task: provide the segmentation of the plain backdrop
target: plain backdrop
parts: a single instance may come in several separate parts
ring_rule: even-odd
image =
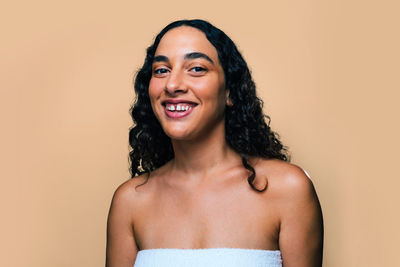
[[[37,1],[9,1],[0,5],[0,70],[1,176],[0,266],[14,267],[30,266],[35,267],[104,266],[106,219],[112,195],[117,186],[129,178],[128,166],[128,131],[132,124],[128,111],[134,97],[132,82],[135,73],[143,62],[146,48],[161,29],[171,21],[186,18],[200,18],[208,20],[226,32],[239,47],[251,69],[267,114],[272,118],[271,124],[291,151],[292,161],[308,171],[319,196],[323,211],[325,226],[324,267],[351,267],[400,266],[398,254],[400,236],[399,193],[399,87],[400,53],[398,1],[268,1],[150,1]]]

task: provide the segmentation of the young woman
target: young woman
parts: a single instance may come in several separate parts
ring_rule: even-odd
[[[223,32],[207,22],[200,20],[184,20],[171,23],[158,34],[153,45],[148,48],[146,59],[135,80],[136,101],[131,110],[135,125],[130,132],[132,179],[119,186],[114,195],[108,219],[106,267],[185,266],[256,266],[314,267],[322,265],[323,229],[322,214],[317,196],[312,183],[302,169],[289,163],[283,146],[266,122],[267,117],[262,113],[262,102],[256,95],[255,86],[246,63],[229,37]]]

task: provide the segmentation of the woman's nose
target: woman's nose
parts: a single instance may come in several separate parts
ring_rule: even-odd
[[[184,74],[179,71],[174,71],[173,69],[170,73],[170,75],[168,76],[166,84],[165,89],[168,93],[172,95],[177,93],[180,92],[185,92],[186,90],[186,86],[185,88],[183,76]]]

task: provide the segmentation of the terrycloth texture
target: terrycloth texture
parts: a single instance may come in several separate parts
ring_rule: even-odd
[[[217,267],[282,267],[282,260],[280,250],[263,250],[251,249],[229,248],[218,248],[196,249],[167,249],[154,249],[142,250],[138,252],[134,266],[135,267],[202,267],[206,266]]]

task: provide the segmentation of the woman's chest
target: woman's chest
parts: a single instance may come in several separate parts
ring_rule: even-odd
[[[273,250],[278,248],[279,226],[279,216],[276,204],[273,199],[255,192],[239,191],[228,192],[224,191],[194,194],[161,194],[149,201],[148,205],[144,206],[135,217],[134,226],[135,237],[140,249],[163,248],[197,248],[220,247],[231,247]]]

